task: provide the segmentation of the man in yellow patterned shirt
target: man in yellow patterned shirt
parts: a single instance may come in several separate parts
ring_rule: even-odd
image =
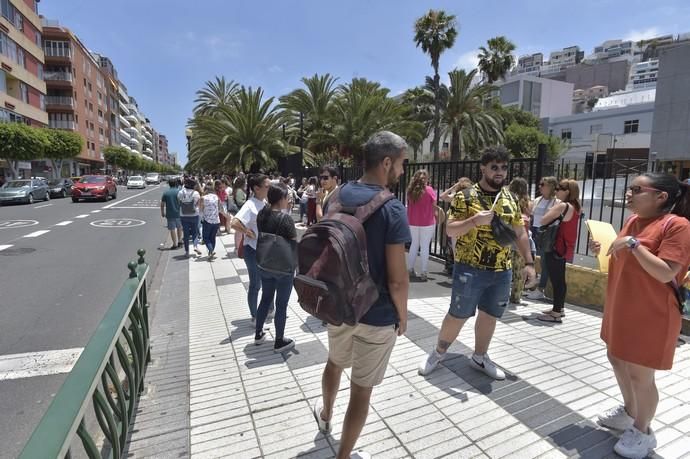
[[[495,328],[497,319],[501,318],[508,304],[512,277],[511,262],[512,244],[501,244],[496,238],[492,229],[492,220],[496,216],[516,234],[515,244],[526,261],[524,276],[529,285],[536,277],[528,236],[523,224],[517,200],[503,185],[508,175],[509,154],[503,147],[485,149],[481,159],[482,178],[475,186],[455,195],[450,210],[447,231],[448,237],[457,237],[450,308],[442,324],[436,348],[427,355],[419,366],[419,374],[424,375],[431,373],[443,359],[452,342],[457,338],[466,320],[479,312],[475,325],[475,349],[470,361],[471,366],[495,379],[505,379],[505,373],[492,362],[487,353]]]

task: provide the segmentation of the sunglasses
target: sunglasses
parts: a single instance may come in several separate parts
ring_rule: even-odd
[[[655,188],[642,186],[633,185],[628,187],[628,190],[634,195],[636,195],[647,191],[661,193],[662,191]]]
[[[561,191],[569,191],[569,188],[567,187],[558,186],[557,188],[556,186],[556,190]]]
[[[494,165],[490,166],[490,169],[495,172],[500,170],[503,171],[507,171],[508,169],[508,165],[503,165],[499,166],[497,165]]]
[[[332,177],[329,175],[322,175],[318,178],[320,178],[320,180],[328,180]]]

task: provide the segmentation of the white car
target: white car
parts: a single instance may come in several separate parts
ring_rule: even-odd
[[[127,185],[127,189],[138,188],[142,189],[146,188],[146,183],[143,177],[141,176],[131,176],[128,178]]]
[[[160,184],[160,177],[158,173],[148,173],[146,176],[145,180],[147,184],[153,184],[157,185]]]

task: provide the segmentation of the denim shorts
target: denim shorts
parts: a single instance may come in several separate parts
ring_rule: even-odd
[[[451,299],[449,314],[455,318],[464,319],[474,316],[477,308],[487,314],[496,318],[501,318],[505,310],[510,297],[512,270],[496,271],[478,269],[466,264],[455,263],[453,271],[453,279]]]
[[[179,217],[177,218],[167,218],[167,229],[170,230],[181,229],[182,227],[181,219]]]

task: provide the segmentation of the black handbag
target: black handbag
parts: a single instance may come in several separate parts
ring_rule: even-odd
[[[271,233],[261,232],[258,237],[256,254],[257,264],[259,268],[265,271],[277,274],[293,274],[296,268],[297,252],[297,245],[296,241],[287,239],[279,235]]]
[[[547,225],[542,225],[537,229],[537,233],[535,237],[537,246],[545,253],[549,253],[554,252],[554,249],[560,225],[568,211],[569,207],[567,202],[565,209],[557,219]]]
[[[504,247],[513,246],[517,240],[517,235],[512,226],[505,223],[498,214],[495,214],[491,220],[491,224],[492,235],[498,244]],[[493,206],[490,208],[481,195],[477,195],[482,206],[486,210],[492,210]],[[499,194],[504,192],[502,189]]]

